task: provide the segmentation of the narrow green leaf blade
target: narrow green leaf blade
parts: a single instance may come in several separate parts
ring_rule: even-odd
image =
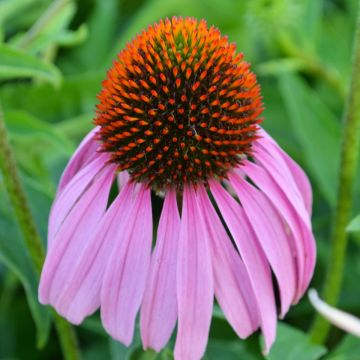
[[[7,45],[2,44],[0,47],[0,80],[14,79],[19,78],[32,78],[41,79],[50,82],[55,86],[59,86],[62,78],[59,70],[53,65],[45,62],[32,55],[28,54],[21,50],[13,48]]]
[[[26,10],[31,6],[35,5],[35,4],[40,2],[42,0],[2,0],[0,3],[0,26],[10,18],[17,16],[22,12]]]
[[[119,1],[115,0],[101,1],[103,0],[96,0],[94,6],[93,12],[89,18],[88,24],[88,40],[75,50],[74,48],[74,59],[79,65],[77,66],[87,70],[103,68],[108,55],[113,46],[113,39],[119,24],[119,17],[120,13],[119,8]]]
[[[85,24],[79,27],[77,31],[68,30],[69,25],[76,11],[76,6],[74,2],[70,0],[59,0],[51,3],[50,5],[29,31],[13,36],[9,41],[9,43],[16,48],[23,49],[32,54],[37,54],[46,50],[52,46],[61,45],[71,46],[85,40],[87,33],[87,28]]]

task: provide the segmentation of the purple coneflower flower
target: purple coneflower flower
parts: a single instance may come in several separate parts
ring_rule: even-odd
[[[206,347],[212,314],[214,297],[234,330],[243,339],[258,329],[264,333],[266,352],[275,339],[277,310],[272,272],[279,288],[279,313],[282,318],[291,306],[299,300],[308,286],[313,273],[316,250],[310,222],[312,194],[308,179],[300,168],[259,125],[262,106],[259,84],[241,55],[215,27],[208,28],[204,20],[173,18],[150,26],[125,47],[109,72],[100,95],[94,129],[83,141],[65,169],[50,215],[48,237],[48,251],[41,278],[39,294],[41,303],[50,304],[71,323],[78,324],[99,308],[104,328],[114,338],[128,346],[132,341],[136,316],[140,311],[140,329],[144,348],[152,348],[158,351],[166,345],[177,323],[175,354],[177,360],[200,359]],[[152,202],[156,196],[163,201],[160,219],[156,220],[152,211]],[[117,178],[118,195],[114,199],[109,195]]]

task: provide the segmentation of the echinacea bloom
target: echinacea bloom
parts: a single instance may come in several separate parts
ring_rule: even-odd
[[[241,339],[259,329],[263,332],[266,352],[274,341],[276,333],[277,309],[275,289],[279,290],[279,316],[284,317],[291,304],[297,303],[307,288],[313,273],[316,249],[310,223],[312,194],[308,179],[300,168],[259,125],[263,108],[259,85],[240,52],[214,27],[208,28],[204,20],[173,18],[149,27],[127,45],[109,71],[100,94],[94,128],[82,142],[64,171],[50,215],[47,254],[41,277],[39,296],[42,304],[50,304],[64,317],[76,325],[100,307],[103,326],[112,337],[127,345],[132,342],[136,317],[140,311],[140,330],[144,348],[162,349],[167,343],[177,323],[175,354],[177,360],[200,359],[206,348],[215,297],[231,326]],[[163,202],[159,221],[152,211],[152,201]],[[114,192],[114,181],[119,194],[115,198],[109,194]],[[273,284],[272,273],[277,283]]]

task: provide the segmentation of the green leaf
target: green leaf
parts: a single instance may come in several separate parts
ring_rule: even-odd
[[[81,327],[97,335],[108,338],[108,336],[104,329],[104,327],[102,325],[100,317],[96,315],[93,315],[93,316],[86,318],[82,324],[81,323]]]
[[[25,49],[33,54],[43,51],[54,45],[64,45],[69,46],[77,44],[80,42],[84,41],[87,35],[87,29],[86,25],[82,25],[75,32],[67,29],[76,11],[76,7],[73,1],[69,0],[58,0],[53,2],[31,28],[31,29],[24,33],[19,33],[9,40],[10,44],[21,49]]]
[[[360,231],[360,214],[354,218],[349,224],[346,229],[349,232],[356,232]]]
[[[299,27],[299,35],[306,39],[308,44],[309,43],[314,47],[316,43],[315,41],[317,37],[322,21],[322,16],[324,4],[323,5],[323,0],[319,0],[315,1],[311,0],[302,0],[303,9],[303,13],[299,22],[298,21]]]
[[[114,36],[119,23],[119,1],[115,0],[109,0],[105,1],[101,0],[96,0],[94,6],[92,13],[88,21],[88,39],[83,45],[74,50],[74,56],[69,60],[72,62],[76,61],[79,65],[82,71],[87,70],[97,69],[104,66],[108,55],[113,46]]]
[[[130,346],[127,347],[122,344],[121,343],[110,338],[109,340],[109,344],[111,356],[111,360],[130,360],[135,351],[141,346],[140,343],[140,336],[138,328],[137,327],[134,338]]]
[[[226,360],[239,360],[237,359],[246,360],[256,360],[257,358],[248,350],[244,341],[239,339],[238,341],[231,341],[211,340],[209,341],[205,355],[203,360],[219,360],[217,359]]]
[[[91,344],[89,347],[82,351],[82,358],[85,360],[90,360],[109,359],[110,355],[108,347],[106,343],[107,342],[103,343],[99,343]]]
[[[65,135],[71,138],[78,138],[89,132],[94,126],[89,120],[93,118],[94,114],[91,112],[83,114],[67,119],[56,124],[56,128],[60,133]]]
[[[262,94],[264,98],[264,107],[265,105],[264,116],[265,119],[262,125],[269,134],[274,137],[281,147],[285,149],[287,153],[300,163],[303,163],[303,153],[292,131],[288,131],[291,129],[291,125],[288,120],[288,115],[280,93],[273,88],[277,86],[277,81],[271,78],[261,79],[261,84]]]
[[[360,339],[354,336],[350,335],[346,335],[340,343],[335,349],[332,353],[327,356],[326,356],[324,360],[357,360],[359,359],[360,349]]]
[[[77,46],[85,41],[88,35],[88,28],[85,24],[81,24],[78,29],[74,31],[66,30],[63,31],[54,36],[53,41],[55,43],[62,46],[67,47]]]
[[[58,87],[61,81],[61,72],[53,65],[45,62],[32,55],[28,54],[23,51],[3,44],[4,45],[0,45],[0,80],[4,80],[20,78],[32,78],[41,79],[49,82]]]
[[[55,163],[69,158],[74,149],[72,142],[53,126],[36,118],[25,111],[19,110],[5,111],[7,128],[9,132],[10,138],[13,144],[17,161],[20,167],[27,176],[26,180],[32,182],[33,186],[51,199],[55,192],[55,183],[58,179],[53,177],[53,168]],[[47,220],[46,213],[43,221]]]
[[[101,82],[105,75],[103,72],[94,72],[68,77],[64,79],[59,89],[55,89],[48,84],[12,84],[8,86],[4,86],[1,91],[2,104],[5,110],[21,109],[26,111],[36,117],[45,121],[54,123],[81,115],[87,114],[91,115],[84,121],[90,129],[94,115],[95,105],[97,101],[96,94],[101,90]]]
[[[324,20],[321,24],[321,30],[319,33],[317,44],[317,52],[321,60],[324,65],[332,65],[341,75],[341,79],[347,84],[350,77],[351,71],[350,61],[352,53],[352,42],[356,20],[357,11],[351,11],[350,9],[347,11],[328,11],[324,17]],[[333,51],[328,47],[336,43],[336,51]],[[311,2],[315,3],[318,1],[313,1]]]
[[[286,73],[280,75],[279,80],[280,90],[289,114],[289,119],[292,125],[294,133],[302,148],[309,169],[318,184],[319,188],[323,195],[331,205],[335,204],[338,173],[339,166],[340,132],[340,125],[332,113],[320,100],[316,92],[309,87],[300,77],[294,74]]]
[[[278,323],[278,326],[276,340],[271,349],[270,353],[265,358],[269,360],[314,360],[318,359],[328,351],[324,346],[313,344],[305,333],[286,324],[282,323]]]
[[[21,282],[24,288],[31,313],[37,328],[37,341],[38,347],[43,347],[47,340],[50,328],[50,314],[47,308],[41,305],[38,301],[37,295],[38,291],[38,276],[26,250],[23,240],[17,226],[10,217],[9,210],[11,207],[4,195],[4,190],[0,182],[0,261],[12,271],[18,278]]]
[[[40,137],[44,137],[48,141],[56,145],[60,151],[64,152],[66,155],[70,155],[74,149],[72,143],[55,127],[50,125],[44,121],[40,120],[26,112],[21,110],[5,111],[6,125],[8,130],[13,138],[25,138],[29,137],[38,141]]]
[[[86,24],[82,24],[78,29],[73,31],[65,29],[52,33],[46,33],[38,35],[35,42],[34,40],[30,46],[25,46],[27,52],[31,52],[32,54],[36,54],[43,51],[52,46],[58,46],[69,47],[76,46],[82,43],[86,40],[88,33],[88,29]],[[21,42],[24,37],[24,33],[20,33],[13,37],[9,42],[12,46],[17,47],[21,49]]]
[[[262,76],[277,75],[281,73],[288,72],[300,71],[306,68],[307,64],[302,59],[294,58],[279,58],[281,59],[272,60],[262,63],[258,64],[256,67],[256,73]]]
[[[0,3],[0,27],[2,26],[4,22],[26,10],[37,3],[44,2],[43,0],[2,0]]]

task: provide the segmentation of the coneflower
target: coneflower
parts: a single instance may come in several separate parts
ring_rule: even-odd
[[[41,278],[39,293],[41,303],[50,304],[71,323],[78,324],[100,307],[102,321],[107,333],[128,346],[132,341],[136,317],[140,310],[140,327],[143,346],[158,351],[166,345],[177,323],[175,354],[177,360],[200,359],[206,348],[213,307],[214,296],[230,324],[239,337],[245,338],[260,328],[265,337],[265,352],[275,340],[277,311],[272,272],[275,277],[279,291],[279,313],[282,318],[291,306],[301,298],[313,274],[316,250],[310,222],[312,193],[308,179],[300,168],[259,125],[263,108],[259,84],[242,55],[215,27],[208,28],[204,20],[173,18],[150,26],[125,47],[108,73],[99,97],[94,129],[82,142],[64,171],[50,215],[48,237],[48,251]],[[157,196],[164,200],[159,223],[153,221],[152,200]],[[118,194],[112,202],[109,195],[116,179]]]

